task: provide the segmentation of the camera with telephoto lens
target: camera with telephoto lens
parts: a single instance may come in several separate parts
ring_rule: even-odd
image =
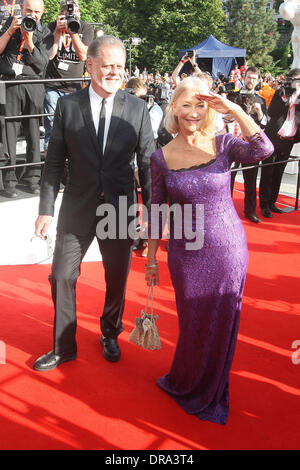
[[[67,6],[67,12],[66,16],[67,26],[71,34],[75,34],[79,32],[80,26],[79,18],[74,14],[74,2],[71,0],[66,2]]]
[[[36,27],[37,27],[37,23],[35,19],[32,15],[26,15],[22,20],[21,24],[21,28],[26,32],[31,32],[35,31]]]

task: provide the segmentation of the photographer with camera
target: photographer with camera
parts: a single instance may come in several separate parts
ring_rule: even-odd
[[[276,91],[269,106],[268,111],[270,119],[266,127],[265,131],[274,146],[274,153],[264,163],[278,162],[288,160],[294,144],[300,142],[300,134],[299,130],[300,120],[300,103],[299,99],[300,91],[300,68],[295,68],[290,71],[285,80]],[[282,178],[286,163],[269,166],[262,166],[259,192],[260,206],[262,210],[262,215],[267,218],[272,218],[272,212],[277,213],[282,213],[283,211],[275,205],[277,200],[280,188]]]
[[[152,129],[153,131],[154,139],[157,140],[158,135],[157,135],[160,124],[163,116],[163,112],[159,104],[155,102],[153,94],[148,94],[147,88],[144,81],[140,78],[131,78],[126,85],[126,91],[146,101],[150,117]]]
[[[267,108],[264,98],[259,95],[256,89],[260,81],[260,72],[258,68],[254,67],[248,67],[245,76],[244,87],[237,93],[235,93],[235,102],[249,115],[253,118],[255,122],[260,128],[264,129],[267,123]],[[246,218],[255,223],[261,222],[256,213],[256,183],[258,171],[257,167],[251,169],[243,170],[243,175],[245,191],[244,206],[244,213]],[[233,189],[236,172],[235,170],[231,175],[231,189]],[[235,169],[239,168],[239,164],[233,167]],[[242,167],[250,166],[246,164],[242,164]]]
[[[48,25],[49,29],[54,33],[54,43],[46,73],[46,78],[56,79],[82,78],[84,71],[84,67],[87,56],[87,50],[94,37],[94,30],[92,25],[80,20],[80,8],[77,0],[62,0],[60,3],[60,14],[56,20]],[[59,97],[76,91],[83,87],[81,82],[63,82],[47,82],[45,89],[44,113],[51,114],[55,112],[57,101]],[[54,119],[51,115],[44,118],[45,132],[45,141],[44,148],[46,154]]]
[[[43,79],[53,44],[53,36],[50,30],[40,21],[44,11],[44,0],[25,0],[21,7],[22,15],[10,16],[0,32],[0,81],[17,80],[21,83],[6,86],[6,104],[1,106],[1,114],[7,116],[38,114],[43,113],[44,88],[43,84],[23,84],[22,80]],[[6,129],[9,158],[8,165],[16,165],[16,144],[21,122],[26,140],[26,163],[37,163],[41,161],[40,154],[40,118],[36,118],[28,118],[18,121],[6,120]],[[18,196],[16,189],[17,179],[15,170],[6,170],[4,174],[4,188],[3,195],[10,198],[14,198]],[[28,190],[34,194],[39,193],[40,167],[29,167],[23,178],[28,185]]]

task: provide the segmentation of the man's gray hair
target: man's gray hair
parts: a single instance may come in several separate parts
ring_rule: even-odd
[[[122,41],[114,36],[108,35],[103,35],[93,40],[89,46],[87,52],[87,58],[91,57],[92,58],[100,57],[101,53],[100,51],[101,47],[118,46],[123,51],[125,58],[126,56],[126,49]]]

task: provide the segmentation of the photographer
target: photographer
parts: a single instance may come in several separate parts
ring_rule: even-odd
[[[278,162],[288,160],[294,144],[300,141],[299,125],[300,123],[300,104],[299,100],[300,90],[300,69],[296,68],[291,70],[279,89],[275,93],[269,106],[268,112],[270,119],[266,127],[265,132],[273,143],[275,151],[264,163]],[[262,166],[259,192],[260,206],[262,210],[262,215],[267,218],[272,218],[272,212],[277,213],[284,212],[275,205],[279,193],[282,177],[286,163],[270,166]]]
[[[6,104],[1,106],[1,114],[7,116],[38,114],[43,113],[44,88],[43,84],[23,84],[22,80],[43,79],[53,44],[53,36],[49,29],[41,23],[41,18],[44,12],[44,5],[43,0],[25,0],[21,7],[22,15],[10,16],[0,32],[0,79],[5,81],[14,80],[19,80],[20,84],[6,86]],[[26,140],[26,163],[40,163],[40,118],[36,118],[26,118],[17,122],[10,120],[6,120],[6,129],[9,158],[9,165],[16,165],[16,144],[21,122]],[[16,189],[17,179],[15,170],[7,170],[4,174],[4,188],[3,195],[10,198],[14,198],[18,196]],[[23,178],[28,185],[28,190],[34,194],[39,193],[40,167],[30,167]]]
[[[127,91],[146,101],[150,117],[152,129],[153,131],[154,139],[157,140],[157,133],[163,116],[163,112],[160,106],[154,100],[154,96],[147,93],[147,88],[144,82],[141,78],[131,78],[126,85],[126,91]]]
[[[260,81],[260,71],[255,67],[248,67],[245,77],[244,86],[236,95],[236,101],[247,114],[250,115],[259,126],[264,129],[267,123],[267,108],[264,98],[259,95],[256,89]],[[243,175],[245,190],[244,209],[245,217],[255,223],[261,222],[256,213],[256,183],[258,171],[258,167],[256,167],[251,169],[243,170]],[[236,174],[235,170],[231,175],[231,188],[233,192],[234,181]],[[242,167],[250,166],[246,164],[242,164]],[[239,165],[233,167],[236,169]]]
[[[46,73],[46,78],[55,79],[83,78],[84,68],[88,45],[92,42],[94,34],[93,26],[80,20],[80,8],[77,0],[62,0],[60,3],[60,14],[55,22],[50,23],[48,26],[54,35],[54,43]],[[55,110],[58,98],[66,94],[74,92],[82,87],[81,82],[63,82],[48,82],[45,88],[44,112],[52,114]],[[45,142],[44,147],[46,152],[48,146],[54,118],[49,116],[44,118],[45,130]]]

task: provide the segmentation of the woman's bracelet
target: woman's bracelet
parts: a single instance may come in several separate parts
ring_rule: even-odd
[[[154,264],[148,265],[146,263],[145,268],[148,269],[146,268],[150,269],[148,268],[154,268],[158,266],[158,261],[155,261]]]

